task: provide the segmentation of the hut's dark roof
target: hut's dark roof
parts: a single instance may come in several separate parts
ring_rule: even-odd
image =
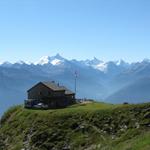
[[[49,88],[55,91],[63,91],[66,90],[60,87],[62,86],[60,86],[54,82],[42,82],[42,84],[43,84]]]
[[[63,87],[61,88],[65,90],[65,94],[68,95],[76,94],[64,86],[60,86]]]
[[[65,91],[66,96],[67,95],[76,94],[74,93],[70,90],[68,89],[64,86],[58,86],[60,85],[54,82],[41,82],[37,84],[38,86],[38,84],[42,83],[44,85],[48,88],[52,89],[54,91]],[[30,89],[27,91],[29,91],[37,85],[34,86]]]

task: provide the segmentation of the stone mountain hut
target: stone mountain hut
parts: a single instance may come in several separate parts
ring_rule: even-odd
[[[75,93],[63,86],[61,86],[53,81],[51,82],[40,82],[27,91],[28,95],[28,100],[25,100],[25,107],[28,108],[33,108],[39,105],[42,105],[43,107],[46,106],[45,108],[62,108],[71,105],[75,103]]]

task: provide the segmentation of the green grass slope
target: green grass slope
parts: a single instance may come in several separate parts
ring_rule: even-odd
[[[134,105],[115,105],[100,103],[91,103],[89,104],[82,104],[74,105],[68,108],[63,109],[51,110],[33,110],[25,109],[21,106],[17,106],[9,109],[3,116],[1,120],[0,133],[0,150],[22,150],[20,149],[29,150],[150,150],[150,103]]]

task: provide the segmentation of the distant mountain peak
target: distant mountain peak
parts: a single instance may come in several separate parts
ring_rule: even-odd
[[[145,63],[150,63],[150,59],[146,58],[145,59],[144,58],[142,62]]]
[[[96,57],[94,56],[92,60],[99,61],[101,61]]]
[[[39,61],[34,64],[38,65],[36,64],[42,65],[49,64],[54,65],[58,65],[62,63],[60,62],[63,62],[65,60],[59,53],[54,56],[45,56],[41,57]]]
[[[107,70],[107,63],[103,62],[102,62],[95,66],[95,69],[97,69],[103,72],[106,72]]]
[[[39,64],[42,65],[50,63],[49,62],[50,57],[48,56],[44,56],[40,58],[40,60],[36,63],[34,64]]]
[[[9,67],[13,64],[8,61],[5,61],[0,64],[1,65],[5,67]]]
[[[20,65],[27,63],[21,60],[16,62],[18,64],[22,64]]]
[[[126,62],[122,59],[121,59],[117,61],[116,60],[116,65],[119,66],[128,66],[130,64]]]
[[[64,59],[58,52],[54,57],[58,59]]]
[[[55,59],[51,61],[51,64],[54,65],[60,65],[62,61],[58,59]]]

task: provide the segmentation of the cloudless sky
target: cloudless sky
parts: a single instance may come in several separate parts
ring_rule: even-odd
[[[112,60],[123,59],[127,61],[138,61],[146,58],[150,58],[150,0],[23,0],[1,0],[0,3],[0,61],[15,61],[19,60],[32,61],[37,61],[41,56],[48,55],[54,55],[59,52],[64,57],[70,59],[74,58],[81,59],[91,58],[95,56],[102,60]]]

